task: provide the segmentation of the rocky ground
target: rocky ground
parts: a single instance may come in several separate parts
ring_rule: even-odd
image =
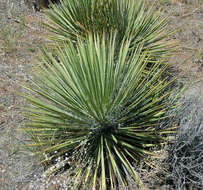
[[[17,106],[24,104],[23,100],[16,94],[23,91],[21,85],[24,83],[29,83],[30,77],[27,73],[35,63],[38,49],[45,41],[42,36],[45,32],[42,23],[44,19],[43,11],[39,12],[35,12],[24,5],[24,1],[16,0],[0,0],[0,90],[0,190],[25,190],[44,189],[40,182],[40,177],[43,173],[43,167],[39,166],[36,158],[31,157],[29,151],[22,149],[23,145],[30,140],[19,130],[23,125],[24,118],[20,112]],[[168,14],[170,22],[168,27],[179,30],[172,38],[178,41],[179,47],[177,52],[171,57],[170,61],[174,66],[174,75],[180,76],[180,81],[188,85],[188,89],[185,94],[186,99],[194,98],[202,101],[203,97],[203,2],[193,0],[192,3],[179,3],[171,5],[166,3],[162,4],[164,14]],[[167,172],[165,172],[166,176],[163,177],[160,171],[150,173],[143,177],[146,181],[150,179],[149,185],[151,189],[164,189],[162,190],[174,189],[173,185],[170,185],[170,180],[167,181]],[[63,189],[58,186],[51,183],[47,189]]]

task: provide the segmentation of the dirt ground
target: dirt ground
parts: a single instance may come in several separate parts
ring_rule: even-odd
[[[44,17],[43,12],[35,12],[27,9],[22,0],[0,0],[0,19],[1,25],[0,30],[8,28],[7,33],[0,40],[0,190],[26,190],[43,189],[43,187],[38,185],[38,181],[43,172],[43,168],[37,164],[37,160],[29,155],[29,152],[22,149],[23,145],[29,140],[19,129],[23,124],[24,119],[17,106],[24,104],[23,100],[17,94],[17,92],[23,92],[22,83],[29,83],[30,77],[28,72],[35,63],[38,49],[46,41],[42,38],[45,31],[42,24]],[[179,3],[171,5],[166,4],[162,4],[164,14],[169,15],[169,28],[173,29],[177,29],[177,33],[171,37],[178,41],[179,47],[176,53],[171,57],[170,61],[174,67],[174,73],[180,77],[179,81],[183,82],[189,86],[186,96],[201,96],[203,99],[203,4],[194,1],[191,3]],[[152,189],[164,189],[162,190],[172,189],[171,185],[162,184],[162,186]],[[6,37],[12,41],[8,47],[5,46]],[[61,189],[53,185],[48,189]],[[23,28],[18,26],[23,22]]]

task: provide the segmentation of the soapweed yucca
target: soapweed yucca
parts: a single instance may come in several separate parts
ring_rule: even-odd
[[[166,68],[166,64],[163,65],[158,61],[150,68],[150,72],[146,69],[150,56],[139,46],[129,55],[131,39],[124,39],[118,53],[118,58],[116,61],[114,56],[116,49],[116,35],[112,35],[107,41],[105,37],[89,35],[87,43],[79,39],[76,46],[71,42],[64,44],[62,49],[59,45],[57,51],[57,57],[55,57],[44,48],[42,62],[33,74],[33,81],[28,88],[32,95],[26,94],[22,95],[27,99],[29,106],[25,107],[27,121],[25,129],[32,137],[33,143],[29,145],[35,153],[42,156],[42,162],[54,163],[52,161],[60,157],[62,162],[56,164],[51,172],[56,171],[67,164],[73,172],[71,184],[73,189],[99,189],[104,190],[109,189],[113,189],[120,184],[127,186],[129,175],[140,186],[144,189],[143,185],[138,175],[134,169],[133,163],[138,162],[145,154],[154,155],[150,148],[159,145],[165,139],[162,135],[170,132],[171,130],[161,129],[160,122],[165,119],[167,110],[175,105],[175,101],[170,106],[167,101],[170,95],[169,87],[173,84],[173,81],[164,79],[162,75]]]
[[[131,46],[142,43],[143,45],[143,50],[146,49],[157,56],[166,55],[174,49],[174,42],[168,39],[171,33],[166,30],[167,22],[168,24],[167,18],[161,18],[161,14],[154,10],[153,6],[147,7],[144,0],[74,0],[62,0],[59,5],[51,5],[52,8],[46,11],[47,19],[49,21],[45,24],[50,33],[48,38],[56,42],[62,42],[67,41],[70,39],[74,42],[76,42],[78,37],[82,39],[86,39],[90,33],[102,35],[103,32],[108,33],[114,31],[118,33],[117,38],[117,44],[119,47],[124,37],[132,36],[131,42]]]

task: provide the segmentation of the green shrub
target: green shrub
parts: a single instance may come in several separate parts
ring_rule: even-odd
[[[154,12],[153,7],[147,7],[143,0],[100,0],[63,0],[60,5],[51,5],[52,9],[46,11],[48,21],[46,24],[48,30],[51,32],[49,38],[54,41],[61,42],[67,41],[70,39],[74,42],[76,42],[78,37],[85,40],[89,34],[96,33],[101,36],[104,32],[110,34],[111,31],[117,31],[117,44],[118,48],[124,37],[132,36],[131,46],[142,43],[143,45],[143,50],[147,50],[154,53],[156,56],[169,53],[173,49],[174,45],[173,41],[168,41],[167,37],[172,33],[166,32],[167,18],[161,18],[160,13]]]
[[[83,189],[84,185],[87,189],[112,189],[120,183],[126,186],[128,185],[127,176],[130,176],[144,189],[142,182],[133,167],[133,163],[137,162],[146,154],[155,155],[150,151],[150,147],[159,145],[164,139],[162,133],[168,134],[170,131],[161,129],[159,125],[161,120],[166,117],[165,113],[170,108],[176,104],[169,105],[167,102],[170,95],[169,87],[174,83],[163,78],[162,75],[166,68],[166,64],[163,68],[160,62],[156,62],[148,73],[145,68],[149,59],[148,52],[143,52],[141,47],[137,47],[129,57],[128,55],[131,39],[123,40],[120,47],[116,64],[114,56],[116,49],[116,35],[108,40],[104,36],[101,40],[100,36],[89,37],[87,43],[79,39],[76,46],[72,43],[66,43],[63,48],[57,47],[57,58],[53,57],[45,48],[44,50],[42,62],[39,67],[33,74],[33,81],[28,88],[33,95],[23,95],[27,100],[30,106],[24,108],[28,121],[25,129],[32,137],[33,143],[29,145],[35,153],[42,156],[42,161],[51,164],[60,157],[61,161],[52,167],[51,172],[57,171],[62,167],[66,166],[70,167],[70,171],[72,178],[71,184],[74,189]]]

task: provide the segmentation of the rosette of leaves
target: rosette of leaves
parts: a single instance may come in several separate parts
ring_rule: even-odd
[[[166,55],[174,49],[174,43],[167,38],[173,33],[166,31],[167,18],[161,18],[161,14],[155,11],[152,5],[150,8],[145,5],[145,1],[141,0],[76,0],[62,0],[60,4],[56,5],[52,5],[50,9],[46,11],[47,18],[48,22],[45,24],[50,33],[48,38],[54,41],[61,42],[67,41],[70,39],[74,42],[76,42],[78,37],[85,40],[89,34],[95,33],[101,36],[104,32],[110,34],[111,31],[117,31],[117,46],[119,47],[124,37],[132,36],[131,42],[131,46],[142,43],[143,45],[143,50],[147,50],[156,55]]]
[[[143,190],[144,187],[133,165],[147,154],[154,155],[150,148],[161,144],[164,140],[163,133],[166,134],[172,131],[160,128],[160,120],[165,119],[167,110],[175,106],[175,100],[171,106],[167,102],[170,95],[169,87],[174,83],[163,78],[162,74],[166,68],[166,64],[163,65],[158,61],[151,67],[149,72],[145,69],[150,58],[147,52],[143,52],[141,45],[135,49],[129,56],[128,53],[131,45],[131,39],[126,39],[121,43],[116,64],[114,55],[116,50],[116,35],[106,40],[106,37],[94,36],[88,37],[87,43],[79,39],[76,46],[71,42],[64,44],[62,49],[59,45],[57,51],[57,59],[44,48],[42,62],[33,74],[33,81],[28,88],[32,95],[24,94],[29,106],[25,107],[27,121],[25,129],[31,136],[34,143],[28,145],[33,148],[32,151],[42,157],[42,161],[53,165],[53,161],[60,157],[61,161],[53,166],[51,172],[57,171],[67,165],[73,179],[69,182],[73,189],[101,189],[101,190],[117,188],[119,184],[126,186],[130,185],[128,179],[133,179]]]

